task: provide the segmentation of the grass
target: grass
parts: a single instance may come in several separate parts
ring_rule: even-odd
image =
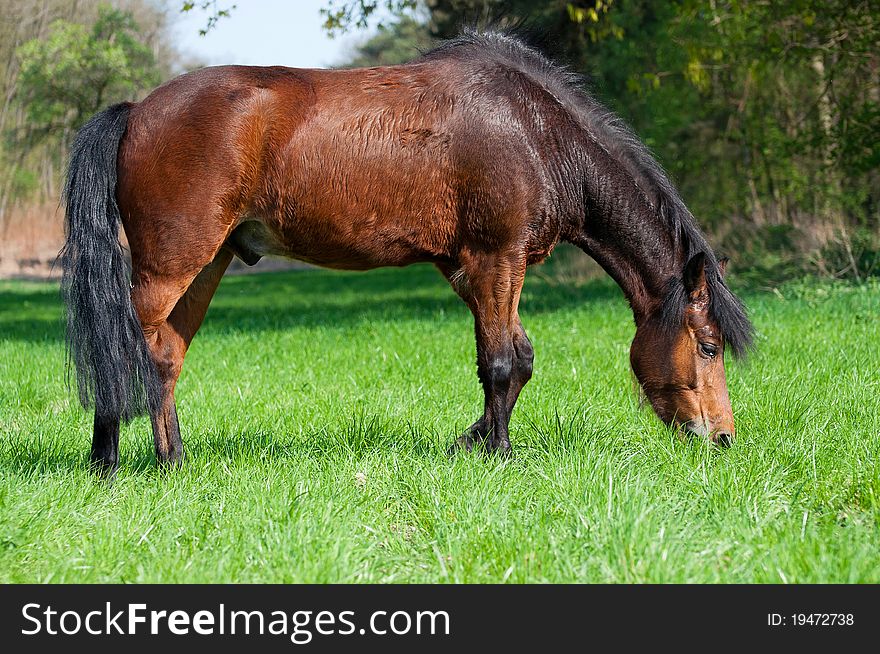
[[[477,456],[446,457],[446,448],[476,417],[483,399],[476,380],[471,316],[432,268],[356,273],[313,271],[226,278],[189,355],[176,397],[189,459],[181,470],[168,473],[155,467],[148,421],[140,418],[122,430],[120,473],[111,485],[90,475],[86,461],[91,422],[66,389],[57,287],[33,283],[0,283],[0,582],[880,582],[880,353],[877,330],[880,284],[790,284],[777,291],[745,293],[759,333],[758,351],[747,363],[728,362],[729,384],[738,426],[738,441],[727,451],[679,439],[637,403],[626,358],[634,326],[620,291],[609,280],[563,285],[532,274],[523,295],[522,316],[536,348],[536,375],[523,393],[511,425],[516,458],[508,462]]]

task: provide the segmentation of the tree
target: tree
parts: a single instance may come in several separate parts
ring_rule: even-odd
[[[383,25],[378,28],[376,34],[356,47],[354,54],[346,64],[353,67],[364,66],[390,65],[403,63],[412,59],[418,55],[420,51],[424,51],[430,48],[433,42],[432,36],[424,24],[409,16],[404,16],[395,22],[388,25]]]
[[[24,135],[19,133],[19,139],[28,144],[52,134],[66,136],[83,124],[86,119],[110,103],[126,99],[133,99],[139,90],[157,85],[161,78],[151,49],[139,40],[138,27],[131,14],[108,6],[100,8],[97,20],[91,27],[64,20],[53,21],[46,39],[32,39],[18,48],[17,52],[20,62],[18,99],[26,113],[28,120]]]
[[[352,29],[362,29],[367,27],[379,8],[383,8],[392,16],[399,17],[409,10],[415,9],[419,4],[418,0],[327,0],[327,6],[320,10],[325,19],[323,27],[331,37]],[[384,24],[380,21],[379,26],[383,28]]]
[[[91,110],[97,110],[98,88],[103,78],[106,83],[100,98],[107,104],[122,99],[135,99],[180,68],[180,56],[170,39],[166,11],[154,0],[113,0],[116,14],[92,0],[3,0],[3,17],[0,21],[0,186],[0,239],[4,239],[27,215],[44,214],[45,209],[37,206],[54,207],[57,202],[59,175],[66,157],[66,144],[76,126],[82,122]],[[95,48],[103,40],[114,47]],[[69,99],[72,103],[65,109],[60,105]],[[146,75],[137,74],[138,69],[151,73]],[[119,62],[124,64],[120,78]]]
[[[181,7],[181,12],[189,12],[197,8],[207,13],[207,18],[205,27],[199,30],[200,36],[205,36],[210,30],[214,28],[221,19],[231,16],[232,11],[237,8],[235,4],[225,7],[218,6],[217,0],[198,0],[196,1],[184,1]]]
[[[399,16],[408,10],[415,9],[419,4],[419,0],[327,0],[327,5],[319,11],[325,20],[323,26],[331,37],[352,29],[366,28],[378,9],[385,8],[392,16]],[[186,0],[181,3],[181,12],[188,12],[199,9],[207,13],[206,26],[198,31],[203,36],[216,26],[219,20],[230,17],[236,5],[221,7],[216,0]],[[380,20],[379,25],[384,25]]]

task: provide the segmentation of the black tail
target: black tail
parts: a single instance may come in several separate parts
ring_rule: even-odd
[[[73,143],[64,193],[66,208],[66,242],[61,254],[63,273],[61,289],[67,309],[67,339],[69,360],[76,368],[80,403],[86,408],[94,406],[100,416],[129,420],[135,416],[158,408],[161,398],[158,376],[131,300],[128,269],[119,236],[121,218],[116,199],[117,157],[119,146],[127,127],[131,104],[123,103],[111,107],[96,115],[83,126]]]

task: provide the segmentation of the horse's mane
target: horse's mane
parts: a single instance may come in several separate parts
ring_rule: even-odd
[[[513,35],[495,31],[467,30],[457,37],[446,41],[422,55],[422,59],[454,58],[471,62],[493,61],[507,65],[527,76],[555,98],[589,133],[592,139],[603,148],[627,171],[672,235],[674,241],[685,254],[686,260],[702,251],[706,256],[705,270],[710,299],[710,312],[732,352],[738,356],[745,354],[752,342],[753,328],[740,301],[726,286],[715,255],[668,176],[649,150],[622,119],[609,110],[585,91],[582,77],[557,64]],[[687,302],[687,294],[680,276],[669,280],[669,288],[661,310],[661,323],[671,331],[680,329]]]

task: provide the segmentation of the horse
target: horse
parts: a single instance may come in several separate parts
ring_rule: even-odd
[[[95,411],[90,462],[109,474],[117,469],[120,422],[145,414],[150,416],[157,460],[164,465],[179,462],[184,453],[175,402],[175,387],[188,349],[224,273],[234,256],[253,266],[263,255],[280,255],[331,268],[358,270],[432,262],[474,314],[478,373],[485,399],[482,416],[452,444],[454,449],[510,453],[509,420],[520,393],[533,374],[534,349],[517,313],[526,267],[544,260],[561,240],[573,244],[597,261],[623,290],[637,326],[630,352],[631,369],[659,419],[678,429],[726,446],[736,435],[724,370],[725,349],[740,357],[751,347],[753,330],[744,307],[724,282],[726,260],[716,257],[664,170],[628,126],[586,91],[578,78],[514,36],[506,33],[468,31],[403,65],[337,70],[234,66],[206,67],[168,81],[139,102],[115,104],[94,116],[80,129],[72,146],[65,187],[66,241],[61,253],[69,360],[76,371],[79,401]],[[119,232],[123,228],[130,252],[130,272]]]

